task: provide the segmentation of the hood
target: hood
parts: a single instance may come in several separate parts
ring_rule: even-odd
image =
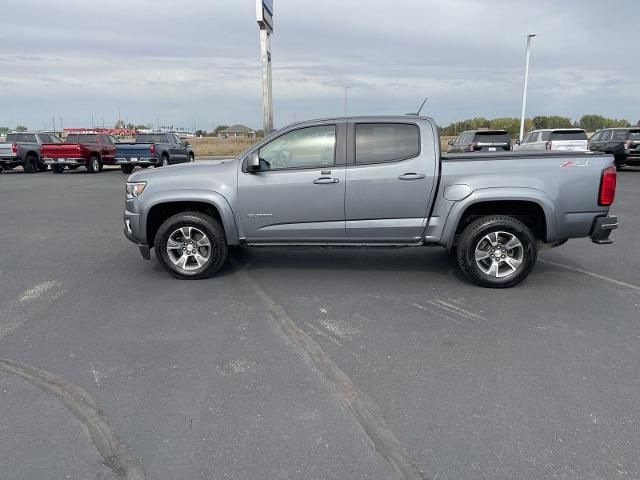
[[[200,161],[189,163],[184,163],[151,169],[141,170],[132,174],[128,180],[129,182],[152,181],[162,181],[187,177],[197,178],[201,175],[206,176],[214,175],[218,172],[222,172],[229,169],[230,164],[235,165],[237,158],[231,158],[227,159]]]

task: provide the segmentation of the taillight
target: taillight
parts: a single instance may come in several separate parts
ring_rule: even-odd
[[[547,143],[546,141],[545,148],[547,150],[551,150],[552,148],[552,144],[549,140]]]
[[[150,152],[151,154],[155,154],[156,152],[155,144],[151,144],[150,147]]]
[[[17,143],[12,143],[12,152],[13,154],[17,154],[18,152],[18,147]]]
[[[472,142],[469,146],[469,151],[471,152],[475,151],[475,147],[477,146],[473,143]]]
[[[615,198],[616,182],[617,175],[615,166],[610,166],[602,171],[600,187],[599,191],[598,204],[601,206],[609,206],[613,204]]]

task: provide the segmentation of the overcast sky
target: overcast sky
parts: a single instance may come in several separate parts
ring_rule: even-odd
[[[529,32],[537,33],[532,50],[528,116],[554,114],[576,118],[586,113],[640,120],[640,66],[637,35],[629,21],[638,11],[638,0],[529,0],[274,0],[273,73],[274,114],[276,127],[307,118],[344,114],[344,85],[349,85],[349,114],[400,114],[416,110],[423,97],[430,99],[424,111],[442,125],[467,117],[519,116],[523,80],[525,36]],[[0,127],[25,124],[31,128],[51,128],[51,117],[70,127],[115,122],[120,108],[122,119],[137,123],[157,123],[211,129],[213,125],[239,123],[261,129],[261,66],[254,0],[0,0],[1,21],[0,41]]]

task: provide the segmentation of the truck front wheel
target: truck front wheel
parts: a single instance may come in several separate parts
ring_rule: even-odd
[[[53,164],[52,163],[51,168],[52,172],[55,174],[59,174],[63,173],[64,169],[65,169],[65,165]]]
[[[178,279],[200,279],[210,277],[217,273],[224,264],[228,254],[228,248],[223,228],[218,221],[208,215],[198,212],[183,212],[175,215],[166,220],[160,227],[156,235],[154,245],[156,252],[156,256],[169,273]]]
[[[120,166],[121,168],[122,173],[126,174],[128,175],[132,173],[134,169],[134,165],[130,164],[124,164]]]
[[[478,219],[466,227],[461,236],[457,250],[457,257],[459,265],[464,274],[473,282],[483,287],[498,288],[505,288],[517,285],[529,275],[537,259],[537,242],[532,232],[525,224],[514,218],[506,216],[487,216]]]

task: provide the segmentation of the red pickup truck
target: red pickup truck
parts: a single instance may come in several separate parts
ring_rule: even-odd
[[[70,169],[74,169],[84,165],[89,173],[96,173],[102,170],[104,164],[115,165],[115,156],[116,150],[115,143],[115,139],[105,134],[71,134],[66,139],[64,143],[58,144],[43,144],[41,148],[41,156],[46,164],[50,164],[53,172],[58,174],[63,172],[66,166]]]

